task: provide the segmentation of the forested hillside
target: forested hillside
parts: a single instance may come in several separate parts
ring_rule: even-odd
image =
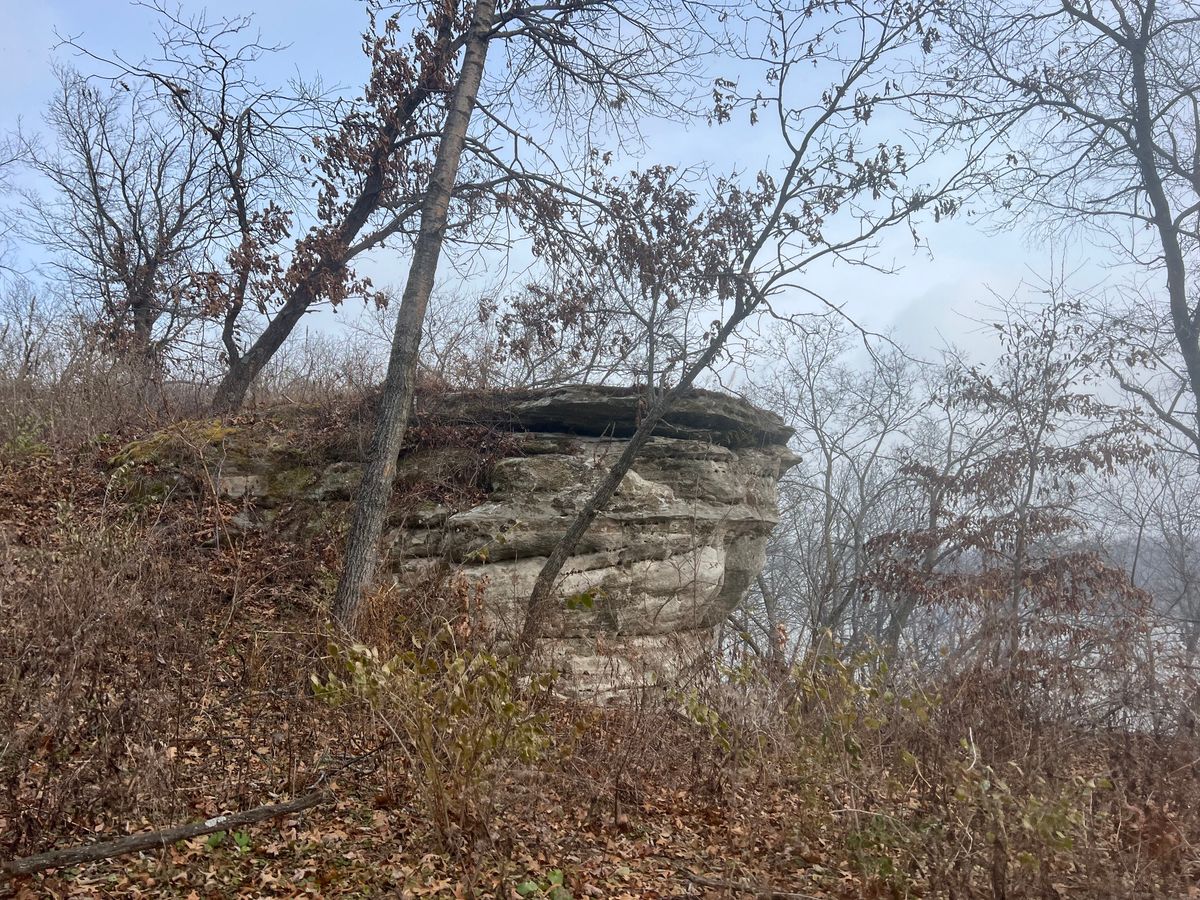
[[[0,145],[0,893],[16,896],[225,896],[958,898],[1187,897],[1200,894],[1200,178],[1200,7],[1192,0],[677,2],[434,0],[345,2],[338,12],[150,2],[115,9],[106,23],[81,8],[48,31],[35,117],[4,109]],[[362,41],[334,45],[348,17]],[[324,57],[288,44],[316,34]]]

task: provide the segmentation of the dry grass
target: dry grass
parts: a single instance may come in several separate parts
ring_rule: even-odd
[[[786,891],[820,897],[1186,897],[1200,879],[1200,776],[1194,739],[1069,726],[1039,711],[1022,692],[984,672],[962,673],[951,683],[883,673],[875,658],[814,658],[781,678],[747,665],[721,669],[675,696],[647,693],[625,708],[600,710],[555,703],[539,707],[550,746],[533,761],[511,760],[489,784],[479,827],[440,852],[420,797],[437,753],[419,765],[370,704],[333,707],[314,698],[309,677],[333,668],[322,614],[337,565],[337,534],[312,539],[260,533],[218,540],[230,511],[199,483],[152,502],[135,502],[113,486],[109,462],[121,443],[95,437],[73,450],[43,445],[6,458],[0,474],[0,716],[12,726],[0,741],[0,855],[19,854],[253,806],[302,790],[324,777],[337,803],[216,842],[200,839],[157,853],[48,874],[24,884],[34,895],[155,896],[511,896],[515,885],[530,882],[548,897],[558,870],[574,897],[752,896],[755,891]],[[462,655],[486,649],[467,625],[478,599],[454,590],[452,579],[413,596],[380,593],[370,615],[372,642],[391,652],[448,627],[463,636]],[[361,419],[327,404],[300,417],[314,451],[352,454]]]
[[[337,733],[322,738],[312,730],[317,714],[304,685],[324,646],[314,606],[302,597],[318,573],[320,559],[297,566],[283,547],[259,538],[221,549],[212,539],[221,512],[202,498],[181,499],[136,510],[114,500],[104,475],[111,447],[97,447],[71,455],[44,455],[0,471],[0,515],[6,540],[0,550],[0,610],[7,624],[0,637],[0,714],[13,725],[0,749],[0,775],[6,788],[0,802],[5,853],[21,853],[55,842],[81,840],[118,822],[162,821],[254,800],[264,791],[288,791],[303,780]],[[222,760],[215,771],[207,758],[215,749]],[[321,731],[334,723],[320,710]]]

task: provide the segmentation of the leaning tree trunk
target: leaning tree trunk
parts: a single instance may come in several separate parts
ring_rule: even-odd
[[[739,300],[734,311],[715,335],[700,357],[685,371],[676,385],[659,396],[647,409],[621,455],[606,473],[594,492],[550,553],[536,580],[528,601],[525,619],[517,643],[519,648],[528,649],[538,637],[553,601],[556,584],[562,568],[596,517],[609,503],[643,447],[662,418],[692,385],[697,377],[708,368],[735,329],[752,311],[754,303],[744,304]]]
[[[229,366],[215,393],[210,409],[220,416],[234,412],[242,406],[249,388],[319,297],[323,280],[343,276],[347,267],[354,257],[379,241],[354,241],[383,203],[388,169],[398,138],[432,93],[443,56],[456,52],[449,27],[441,27],[434,49],[428,56],[419,84],[381,128],[374,141],[375,147],[366,163],[362,187],[341,220],[321,234],[317,261],[309,272],[294,285],[284,303],[249,349],[243,354],[239,354],[233,338],[233,329],[244,298],[245,272],[240,278],[235,300],[224,325],[222,339],[229,353]]]
[[[224,415],[237,411],[242,405],[250,386],[284,342],[312,304],[313,294],[306,280],[294,291],[276,315],[272,318],[263,332],[247,352],[237,357],[231,357],[229,367],[218,387],[211,403],[212,413]]]
[[[1130,49],[1133,62],[1134,128],[1136,139],[1135,155],[1151,211],[1151,221],[1158,234],[1166,276],[1169,305],[1175,337],[1185,365],[1188,385],[1195,400],[1192,436],[1200,453],[1200,311],[1194,310],[1188,300],[1187,263],[1172,211],[1171,203],[1159,172],[1155,151],[1154,122],[1147,71],[1146,46],[1151,38],[1144,34]]]
[[[396,323],[387,374],[379,400],[374,437],[364,469],[346,545],[345,563],[332,608],[334,619],[350,632],[354,632],[361,602],[378,569],[380,542],[412,398],[423,322],[433,286],[445,234],[450,201],[485,64],[490,30],[497,0],[478,0],[466,42],[462,68],[445,124],[423,206],[421,223]]]

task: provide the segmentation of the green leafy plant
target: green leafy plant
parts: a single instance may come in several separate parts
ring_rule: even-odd
[[[573,895],[564,886],[565,877],[562,870],[554,869],[549,871],[543,880],[526,879],[515,886],[516,893],[525,898],[548,898],[548,900],[573,900]]]
[[[40,422],[33,418],[27,418],[20,421],[4,439],[0,441],[0,463],[18,464],[28,462],[39,457],[48,456],[51,451],[43,438],[44,428]]]
[[[594,609],[597,597],[602,596],[602,592],[595,590],[590,590],[575,594],[564,599],[563,604],[565,609],[571,611],[581,611]]]

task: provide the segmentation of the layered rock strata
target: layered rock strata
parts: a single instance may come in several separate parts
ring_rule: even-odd
[[[730,396],[697,391],[676,407],[646,445],[609,506],[600,514],[563,567],[554,614],[543,626],[544,647],[579,691],[605,693],[672,675],[711,644],[715,630],[744,597],[763,565],[767,538],[778,520],[777,481],[794,459],[786,447],[791,431],[776,417]],[[636,424],[638,401],[630,392],[592,387],[568,387],[496,398],[447,397],[435,412],[445,421],[499,427],[513,432],[516,453],[493,464],[483,500],[462,510],[439,505],[417,510],[389,535],[390,565],[400,580],[420,579],[434,561],[448,560],[483,591],[489,615],[501,634],[515,634],[523,620],[526,600],[545,559],[625,445]],[[402,474],[444,466],[453,450],[428,450],[401,463]]]
[[[793,460],[786,444],[792,432],[777,417],[729,395],[694,390],[660,423],[607,509],[596,520],[562,570],[556,607],[543,629],[543,648],[565,673],[564,686],[603,695],[670,676],[709,647],[716,629],[744,597],[763,565],[767,538],[778,520],[777,481]],[[417,587],[446,562],[483,597],[483,617],[502,639],[521,628],[526,600],[545,559],[612,463],[619,457],[638,422],[639,398],[631,389],[571,386],[537,391],[446,395],[418,400],[415,431],[427,434],[399,459],[397,499],[386,536],[388,570],[399,582]],[[242,529],[299,528],[310,532],[342,528],[358,476],[360,440],[339,436],[332,444],[313,450],[312,423],[269,418],[249,426],[196,423],[187,433],[159,435],[126,450],[119,465],[157,472],[151,491],[174,491],[185,479],[180,470],[196,446],[205,446],[203,483],[242,507],[228,524]],[[486,453],[475,444],[491,441]]]

